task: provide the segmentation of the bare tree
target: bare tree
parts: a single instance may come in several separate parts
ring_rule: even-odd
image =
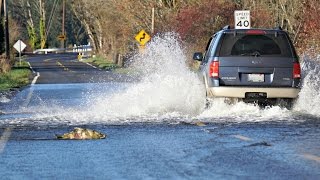
[[[36,45],[37,39],[37,37],[34,23],[31,10],[31,6],[29,0],[26,0],[26,10],[25,14],[28,14],[24,17],[27,17],[27,21],[26,19],[27,25],[27,29],[29,37],[29,43],[31,47],[32,50],[34,50]]]
[[[101,36],[102,38],[101,31],[102,31],[99,19],[99,15],[94,11],[94,6],[99,6],[101,1],[97,2],[98,1],[79,0],[75,0],[77,1],[73,1],[71,6],[73,11],[84,27],[88,35],[94,50],[95,49],[98,53],[101,49],[102,47]]]
[[[40,43],[40,47],[42,50],[45,46],[46,42],[46,33],[45,35],[46,29],[46,16],[45,5],[43,0],[39,0],[39,16],[40,18],[39,23]]]

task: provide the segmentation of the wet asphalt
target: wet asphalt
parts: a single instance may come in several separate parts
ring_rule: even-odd
[[[33,68],[35,78],[40,73],[35,84],[21,90],[11,101],[0,106],[4,114],[0,114],[0,173],[1,179],[320,179],[320,117],[303,114],[298,114],[282,119],[275,118],[261,122],[234,121],[231,117],[213,117],[205,119],[191,121],[185,117],[178,118],[174,117],[159,121],[156,117],[149,117],[148,121],[138,121],[146,117],[133,117],[116,121],[108,121],[108,117],[97,117],[93,120],[80,113],[84,109],[90,109],[84,101],[89,98],[84,94],[100,94],[103,90],[107,97],[111,92],[124,90],[130,83],[125,76],[118,75],[112,72],[99,69],[78,61],[75,54],[52,54],[44,55],[30,56],[28,60]],[[82,127],[96,130],[106,134],[108,138],[100,140],[56,140],[55,135],[71,131],[75,127]],[[61,108],[67,111],[74,110],[66,116],[61,116]],[[79,113],[77,122],[72,113]]]

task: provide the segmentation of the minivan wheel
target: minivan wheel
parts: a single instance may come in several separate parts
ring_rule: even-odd
[[[224,104],[225,103],[229,105],[234,105],[241,100],[237,98],[225,98],[224,100]]]
[[[277,99],[277,105],[282,108],[287,108],[285,109],[291,110],[293,107],[294,99],[288,98],[279,98],[281,99]]]
[[[210,99],[207,94],[207,93],[206,91],[205,105],[205,109],[209,109],[211,107],[211,103]]]
[[[207,98],[206,97],[205,108],[205,109],[209,109],[211,106],[210,100]]]

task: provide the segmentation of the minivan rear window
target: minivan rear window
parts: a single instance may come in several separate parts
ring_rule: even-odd
[[[225,33],[222,38],[223,38],[220,51],[218,56],[272,56],[293,57],[292,51],[288,40],[285,34],[281,33],[276,35],[272,33],[273,34],[254,34],[236,33],[238,34],[230,33]]]

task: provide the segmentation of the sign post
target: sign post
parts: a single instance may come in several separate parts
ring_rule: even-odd
[[[26,45],[23,41],[19,40],[14,44],[13,48],[14,47],[19,53],[19,57],[20,67],[21,65],[21,53],[26,47]]]
[[[251,27],[250,15],[250,11],[248,10],[236,10],[235,12],[234,10],[235,25],[235,29],[250,29]]]
[[[145,47],[145,44],[149,41],[150,41],[151,38],[150,35],[143,30],[141,30],[135,37],[136,41],[140,44],[139,48],[140,52],[143,52]]]

